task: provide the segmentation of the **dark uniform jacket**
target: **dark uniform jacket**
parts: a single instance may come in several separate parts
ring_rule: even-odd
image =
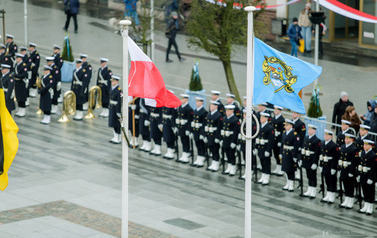
[[[266,126],[265,124],[262,128],[262,123],[260,126],[260,130],[255,142],[256,146],[256,147],[258,150],[258,154],[260,158],[264,158],[264,152],[269,152],[271,155],[272,147],[273,149],[274,135],[274,129],[272,125],[270,123],[266,122]]]
[[[218,102],[219,102],[218,108],[217,109],[222,116],[225,116],[225,109],[223,104],[220,100],[220,99],[215,100]]]
[[[199,110],[195,109],[193,115],[193,119],[191,123],[192,133],[193,131],[194,136],[194,140],[197,141],[199,140],[200,135],[205,135],[204,129],[205,125],[206,117],[208,113],[204,108],[204,106],[202,106]]]
[[[235,107],[234,111],[234,115],[239,119],[241,119],[243,114],[243,112],[242,114],[239,108],[235,102],[234,102],[231,104],[228,105],[234,105]],[[224,115],[225,117],[225,112]]]
[[[173,108],[169,108],[165,107],[163,108],[162,109],[162,114],[163,134],[163,138],[166,143],[170,143],[174,141],[175,140],[175,136],[173,131],[172,128],[176,127],[175,122],[175,120],[177,116],[177,110]]]
[[[226,115],[223,118],[222,128],[220,132],[221,138],[223,142],[222,147],[227,148],[231,148],[231,143],[237,144],[238,136],[240,132],[240,123],[238,118],[233,114],[229,119]]]
[[[341,146],[340,155],[340,157],[338,163],[339,169],[341,173],[340,175],[340,179],[345,179],[349,177],[349,174],[352,174],[354,177],[356,174],[356,168],[359,162],[359,152],[355,144],[353,143],[347,147],[346,146],[345,144]]]
[[[17,101],[22,102],[26,101],[27,95],[26,85],[28,73],[27,75],[27,68],[26,63],[22,63],[22,62],[18,64],[17,63],[14,69],[14,74],[13,74],[15,81],[16,79],[15,86],[15,92],[17,100]]]
[[[6,46],[6,55],[14,59],[15,55],[16,52],[17,54],[18,49],[17,45],[13,42],[9,42],[11,43],[7,43]]]
[[[220,133],[222,126],[222,122],[223,118],[221,113],[218,110],[212,114],[210,111],[207,115],[204,128],[205,136],[206,136],[208,141],[207,144],[209,146],[213,145],[215,143],[215,139],[221,139],[220,137]]]
[[[39,89],[40,97],[40,109],[45,112],[47,111],[51,111],[51,106],[52,102],[51,100],[53,96],[53,90],[52,88],[54,84],[54,80],[52,75],[50,74],[43,76],[41,82],[41,89]]]
[[[317,137],[316,135],[313,135],[310,139],[309,136],[306,136],[303,143],[301,152],[302,158],[302,164],[303,168],[308,169],[310,169],[313,164],[314,164],[318,165],[319,157],[321,153],[321,142]]]
[[[282,159],[282,171],[289,172],[294,172],[296,169],[296,164],[293,159],[293,158],[297,158],[298,150],[298,145],[297,134],[296,136],[293,127],[292,130],[288,133],[290,134],[286,134],[286,131],[283,132],[282,141],[281,153]]]
[[[51,73],[54,79],[54,85],[53,85],[54,87],[58,85],[59,82],[61,82],[61,72],[58,66],[54,64],[51,65],[52,70]],[[57,90],[59,90],[58,88]]]
[[[6,64],[11,66],[11,70],[12,72],[13,63],[10,58],[11,57],[7,56],[5,52],[1,54],[0,55],[0,64]]]
[[[13,78],[13,76],[9,71],[8,73],[2,76],[2,83],[5,96],[6,106],[9,112],[10,112],[15,109],[14,96],[13,90],[14,88],[15,82]]]
[[[274,147],[278,146],[278,143],[281,143],[283,131],[284,131],[284,127],[285,119],[281,113],[280,116],[278,118],[274,117],[272,118],[271,122],[274,128],[275,132],[274,134],[275,136],[273,144]]]
[[[97,87],[98,85],[101,89],[102,97],[102,104],[104,104],[108,103],[109,99],[109,93],[111,86],[111,82],[110,80],[112,76],[112,72],[107,66],[103,68],[99,68],[97,78]]]
[[[73,73],[73,79],[71,87],[71,90],[75,93],[76,97],[76,104],[84,104],[85,100],[84,95],[85,88],[82,86],[84,86],[84,82],[88,76],[87,72],[86,74],[86,69],[82,67],[78,68],[80,69],[75,69]]]
[[[185,107],[180,106],[177,111],[177,117],[175,122],[178,128],[179,134],[181,136],[186,136],[186,131],[191,131],[191,122],[193,118],[193,110],[188,103],[184,106]]]
[[[358,173],[360,176],[360,183],[362,184],[366,184],[368,179],[372,180],[373,182],[376,181],[376,168],[377,158],[375,153],[372,149],[367,153],[363,150],[362,154],[361,152],[360,162],[357,169]]]
[[[361,152],[365,149],[363,148],[364,144],[363,140],[366,139],[374,141],[373,140],[373,139],[371,135],[370,134],[366,134],[364,137],[358,136],[356,140],[355,139],[355,144],[357,147],[359,151],[360,156],[361,154]]]
[[[341,147],[341,146],[345,144],[345,135],[346,133],[353,134],[354,134],[352,130],[351,129],[347,129],[345,132],[341,131],[337,134],[337,138],[336,143],[337,144],[340,149]]]
[[[161,108],[153,107],[148,107],[149,112],[150,130],[150,134],[152,139],[159,138],[161,138],[162,133],[159,128],[158,125],[162,123],[162,112]]]
[[[85,72],[87,75],[84,80],[83,83],[85,98],[85,102],[87,102],[89,94],[89,87],[92,75],[92,67],[87,61],[83,63],[82,66],[85,70]]]
[[[336,170],[338,166],[339,150],[338,146],[337,146],[333,140],[330,140],[327,144],[324,140],[321,144],[321,149],[320,164],[323,168],[322,172],[324,176],[325,175],[331,175],[331,169],[335,169]]]
[[[34,52],[30,52],[30,54],[29,59],[31,63],[30,67],[30,71],[31,70],[33,74],[37,74],[38,72],[39,67],[40,63],[40,56],[38,52],[37,51],[37,50],[32,51]]]
[[[305,123],[299,119],[294,123],[293,128],[294,132],[295,132],[297,137],[298,137],[298,147],[299,151],[302,147],[303,142],[306,134],[306,130]]]
[[[59,69],[61,69],[63,65],[63,60],[60,54],[59,53],[57,54],[52,55],[54,58],[54,64],[58,66]]]
[[[121,113],[122,95],[122,91],[118,84],[117,86],[116,85],[112,90],[111,88],[110,95],[109,114],[109,127],[120,127],[119,116],[117,115]]]

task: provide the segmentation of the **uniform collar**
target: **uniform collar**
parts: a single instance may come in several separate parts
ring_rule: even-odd
[[[275,119],[277,119],[283,114],[280,113],[279,115],[275,115]]]
[[[188,101],[187,103],[181,105],[182,108],[186,107],[188,105]]]
[[[344,144],[346,145],[346,149],[347,148],[353,144],[353,142],[349,143],[351,144]]]
[[[316,135],[314,134],[310,136],[309,134],[309,139],[310,139],[314,136]]]
[[[295,123],[301,118],[297,117],[299,118],[293,119],[294,124]]]
[[[232,114],[228,117],[226,118],[228,119],[232,118],[234,115],[234,113]]]
[[[342,131],[342,135],[344,135],[349,129],[350,128],[346,129],[348,130]]]
[[[119,86],[119,84],[118,84],[114,86],[112,86],[112,90],[113,90]]]
[[[101,67],[102,70],[106,68],[108,66],[106,65],[103,67]]]
[[[361,140],[362,140],[369,135],[367,134],[363,136],[361,136]]]
[[[330,139],[327,141],[325,141],[325,145],[326,145],[332,140]]]
[[[8,70],[8,72],[2,75],[2,77],[7,76],[5,75],[9,74],[10,70]]]
[[[203,105],[201,106],[200,107],[196,109],[198,111],[202,109],[203,107]]]
[[[215,114],[218,110],[217,109],[213,111],[211,111],[211,115]]]
[[[286,135],[287,135],[292,131],[292,127],[290,130],[286,131]]]
[[[261,129],[262,128],[269,122],[267,121],[261,125]]]
[[[373,149],[371,148],[367,151],[365,151],[365,154],[367,154]]]
[[[43,75],[43,78],[45,78],[51,74],[49,73],[50,74]]]

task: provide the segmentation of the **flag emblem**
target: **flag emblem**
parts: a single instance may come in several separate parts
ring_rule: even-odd
[[[264,60],[262,65],[262,69],[265,75],[263,79],[264,86],[271,84],[274,88],[274,92],[276,93],[283,89],[288,93],[292,93],[295,91],[291,86],[297,82],[297,75],[293,75],[292,71],[292,67],[287,65],[284,61],[274,56],[270,57],[264,56],[265,60]]]

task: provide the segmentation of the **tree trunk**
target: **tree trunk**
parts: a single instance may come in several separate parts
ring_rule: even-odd
[[[242,105],[242,102],[235,82],[233,73],[230,59],[226,60],[219,59],[222,61],[224,69],[226,76],[227,81],[230,92],[236,96],[236,100]]]

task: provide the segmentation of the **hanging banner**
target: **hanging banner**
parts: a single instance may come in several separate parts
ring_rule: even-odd
[[[372,23],[377,23],[377,17],[360,11],[346,5],[338,1],[334,0],[313,0],[315,1],[319,1],[319,4],[328,9],[336,13],[355,20]]]
[[[256,8],[256,10],[269,9],[277,8],[280,7],[285,6],[296,3],[302,1],[300,0],[291,0],[286,3],[275,5],[271,5],[265,6],[263,5],[259,6],[255,6]],[[218,1],[212,0],[205,0],[210,3],[215,4],[222,6],[226,6],[227,5],[225,0],[216,0]],[[243,8],[243,5],[238,3],[234,3],[232,8],[239,9]]]

